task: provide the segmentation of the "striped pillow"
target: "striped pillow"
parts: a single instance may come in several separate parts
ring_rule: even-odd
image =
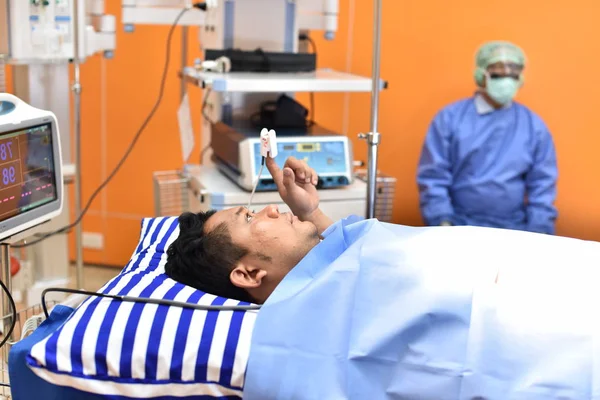
[[[252,333],[257,312],[234,311],[210,312],[170,306],[121,302],[109,299],[88,298],[59,330],[35,345],[28,356],[28,364],[37,375],[48,382],[118,399],[164,398],[213,399],[241,399]],[[144,218],[139,244],[130,261],[120,274],[98,291],[103,293],[176,300],[200,304],[225,305],[248,304],[207,294],[171,280],[164,272],[166,251],[179,232],[177,217]]]

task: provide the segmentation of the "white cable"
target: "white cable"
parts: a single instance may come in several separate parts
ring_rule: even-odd
[[[247,209],[250,210],[251,205],[253,197],[261,177],[264,165],[264,156],[261,165],[261,167],[259,171],[258,177],[256,179],[248,204]]]
[[[276,134],[275,130],[267,130],[266,128],[262,128],[260,135],[260,153],[262,157],[261,162],[261,167],[253,189],[250,198],[247,209],[250,210],[251,205],[254,194],[261,177],[266,158],[268,157],[275,158],[278,153]]]

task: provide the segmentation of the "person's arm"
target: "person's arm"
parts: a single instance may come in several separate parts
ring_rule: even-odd
[[[330,226],[333,224],[333,220],[323,213],[323,211],[319,208],[315,209],[310,215],[304,216],[298,216],[299,219],[303,221],[309,221],[313,223],[317,228],[320,235]]]
[[[317,228],[319,234],[321,234],[334,222],[319,209],[319,199],[316,187],[318,181],[318,177],[316,171],[308,166],[306,162],[297,159],[293,157],[289,157],[286,161],[283,170],[278,167],[274,159],[270,158],[266,158],[266,165],[276,184],[280,195],[282,199],[288,206],[294,215],[295,215],[302,221],[308,221],[314,224]]]
[[[554,205],[556,196],[557,166],[555,149],[552,137],[548,130],[544,126],[544,130],[539,134],[533,156],[533,164],[526,176],[527,202],[527,230],[540,233],[554,234],[557,211]]]
[[[442,112],[435,117],[428,130],[422,150],[417,172],[417,180],[419,191],[421,212],[427,225],[451,225],[454,212],[449,192],[452,181],[452,176],[450,156],[450,134],[448,125],[444,120],[444,113]]]

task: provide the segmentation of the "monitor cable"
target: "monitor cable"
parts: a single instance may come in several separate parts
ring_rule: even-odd
[[[194,310],[213,311],[252,311],[261,309],[261,305],[239,305],[235,306],[231,305],[206,305],[163,299],[146,298],[123,295],[113,295],[82,290],[63,288],[46,288],[41,295],[41,303],[44,314],[48,319],[49,315],[45,299],[48,293],[57,293],[80,294],[94,297],[107,298],[123,302],[141,303],[180,307]]]
[[[12,321],[8,332],[3,332],[4,337],[0,343],[0,348],[2,348],[11,337],[17,322],[17,316],[16,305],[14,300],[10,292],[4,282],[0,281],[0,285],[2,289],[5,293],[11,307]],[[5,319],[9,316],[2,315],[2,318],[0,319],[0,323],[4,324]],[[8,362],[8,360],[4,360],[4,362]]]

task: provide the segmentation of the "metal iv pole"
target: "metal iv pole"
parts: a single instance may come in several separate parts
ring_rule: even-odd
[[[80,83],[79,36],[79,25],[80,21],[79,14],[79,0],[75,0],[74,3],[74,53],[73,61],[74,67],[74,82],[72,88],[74,95],[74,126],[75,132],[74,136],[75,158],[75,205],[74,203],[75,218],[79,218],[82,210],[81,160],[81,94],[82,88]],[[84,288],[83,275],[83,262],[82,221],[75,226],[76,267],[76,276],[77,288]]]
[[[367,187],[367,218],[373,218],[375,212],[377,173],[377,168],[378,146],[380,142],[380,135],[378,131],[378,117],[379,103],[380,81],[380,53],[381,31],[382,0],[374,0],[375,9],[374,12],[374,25],[373,29],[374,35],[373,53],[372,78],[371,111],[371,119],[370,132],[367,134],[359,134],[359,138],[368,140],[368,152]]]
[[[187,65],[187,58],[188,36],[188,29],[187,25],[182,27],[181,50],[181,71],[183,71]],[[185,79],[180,79],[180,96],[182,101],[184,97],[186,92],[186,84]]]

